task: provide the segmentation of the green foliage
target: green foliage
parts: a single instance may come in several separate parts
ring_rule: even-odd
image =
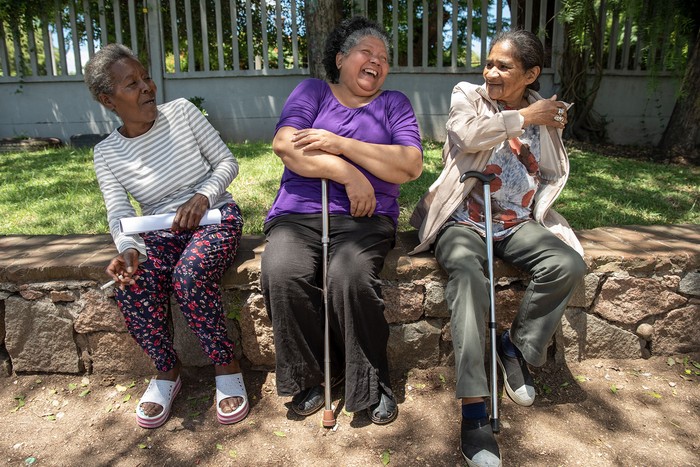
[[[699,224],[700,168],[659,164],[631,159],[605,156],[589,151],[570,149],[571,175],[566,187],[554,207],[578,230],[610,225]],[[0,235],[19,234],[36,235],[59,234],[102,234],[108,232],[105,208],[94,174],[91,150],[61,149],[47,151],[1,154],[0,162]],[[242,209],[245,222],[244,235],[261,234],[264,220],[277,192],[283,168],[281,161],[272,151],[269,143],[248,142],[229,145],[239,162],[240,174],[228,188]],[[407,221],[416,203],[442,170],[441,143],[426,141],[424,145],[424,169],[419,179],[401,186],[399,231],[412,230]]]
[[[203,106],[203,104],[205,100],[205,98],[198,96],[194,96],[187,99],[196,106],[201,112],[205,117],[208,116],[208,112],[206,110]]]

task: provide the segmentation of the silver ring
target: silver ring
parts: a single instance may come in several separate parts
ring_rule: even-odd
[[[563,123],[564,119],[565,118],[561,115],[556,115],[555,117],[554,115],[554,120],[560,123]]]
[[[563,116],[564,114],[564,109],[560,107],[557,112],[559,116]]]

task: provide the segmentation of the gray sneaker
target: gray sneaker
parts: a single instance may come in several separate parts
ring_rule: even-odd
[[[497,340],[497,362],[502,372],[506,391],[508,395],[516,404],[527,407],[533,405],[535,398],[535,391],[533,379],[528,369],[527,364],[521,356],[515,357],[511,357],[505,354],[503,350],[500,336]]]
[[[461,429],[461,452],[469,467],[501,467],[501,459],[498,444],[496,440],[488,417],[474,420],[462,418]]]

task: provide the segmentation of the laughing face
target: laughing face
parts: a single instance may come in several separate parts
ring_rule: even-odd
[[[521,102],[526,88],[529,84],[533,83],[538,76],[540,71],[538,66],[525,70],[520,62],[514,56],[512,49],[513,45],[508,41],[500,41],[493,46],[489,54],[483,74],[486,84],[486,89],[490,98],[504,103],[510,107],[517,109],[522,106]]]
[[[371,36],[365,36],[345,55],[339,53],[336,58],[336,64],[340,71],[339,83],[345,86],[358,97],[371,97],[380,91],[389,71],[388,54],[384,43],[381,39]]]
[[[100,102],[106,107],[114,111],[119,116],[123,123],[120,131],[124,136],[131,137],[139,136],[149,130],[157,117],[156,94],[156,86],[149,74],[140,62],[131,58],[125,58],[116,62],[109,68],[115,85],[112,94],[100,94]]]

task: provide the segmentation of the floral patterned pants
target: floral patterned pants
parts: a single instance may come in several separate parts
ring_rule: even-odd
[[[168,324],[167,307],[170,295],[174,293],[175,298],[189,326],[198,338],[203,350],[215,364],[228,365],[234,358],[234,345],[228,336],[221,296],[220,281],[224,273],[233,263],[239,244],[243,223],[239,208],[234,202],[221,207],[222,224],[202,226],[194,230],[175,232],[169,229],[142,234],[147,250],[148,259],[139,265],[136,284],[122,290],[116,289],[115,298],[124,317],[129,332],[154,362],[158,371],[167,372],[174,368],[178,359],[173,344],[173,338]]]

